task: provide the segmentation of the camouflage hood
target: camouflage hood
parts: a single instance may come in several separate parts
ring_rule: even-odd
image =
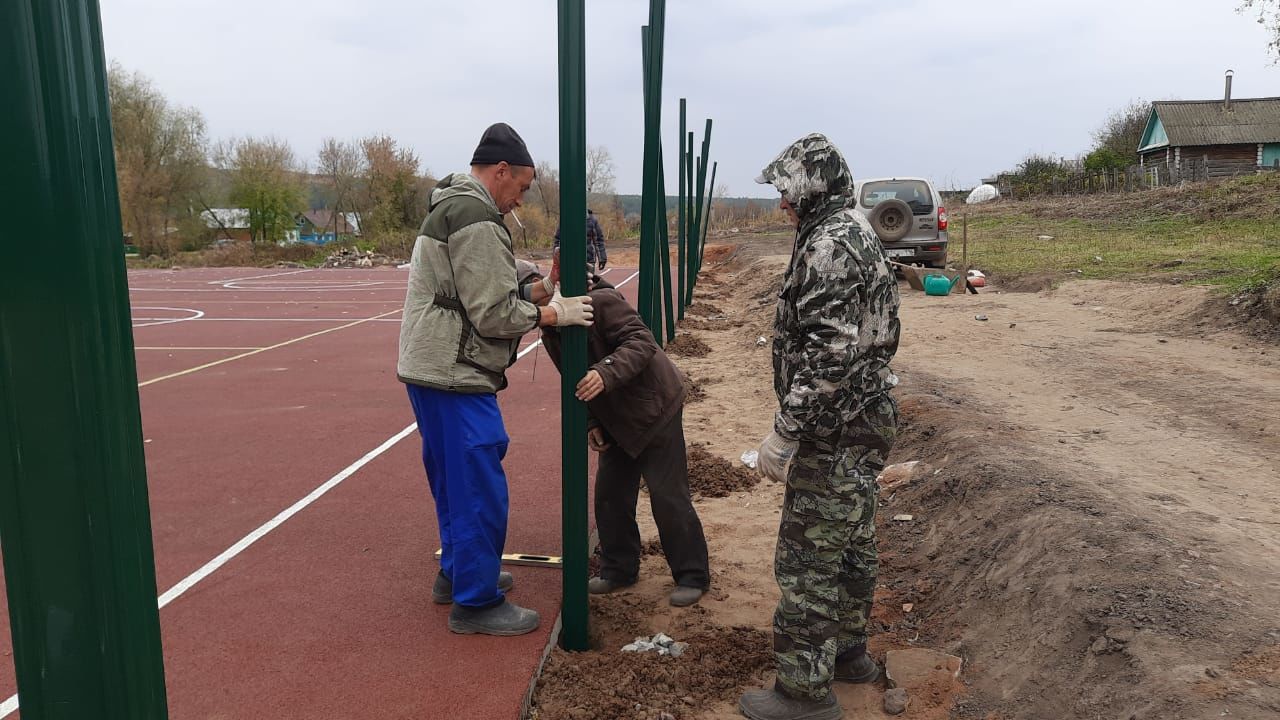
[[[852,203],[853,179],[848,166],[840,151],[822,134],[812,133],[791,144],[766,166],[756,181],[762,184],[772,184],[798,213],[801,236],[823,219]]]

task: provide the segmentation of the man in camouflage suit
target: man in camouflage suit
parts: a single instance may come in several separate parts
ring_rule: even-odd
[[[741,697],[740,710],[752,720],[835,720],[843,714],[830,688],[832,680],[869,682],[878,678],[879,668],[866,652],[866,632],[877,575],[876,532],[877,478],[896,435],[897,407],[889,392],[898,382],[888,366],[899,341],[897,282],[880,243],[854,205],[852,176],[839,151],[825,136],[812,133],[791,145],[766,167],[757,182],[773,184],[782,194],[781,207],[797,226],[797,237],[777,305],[773,350],[776,391],[780,405],[771,434],[760,447],[761,469],[787,483],[774,567],[782,595],[774,617],[774,646],[778,676],[773,688],[748,692]]]

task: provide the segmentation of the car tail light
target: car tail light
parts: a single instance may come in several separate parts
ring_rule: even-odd
[[[945,207],[938,207],[938,218],[937,227],[939,231],[946,231],[948,226],[948,216]]]
[[[939,252],[944,249],[942,245],[930,245],[923,248],[925,252]]]

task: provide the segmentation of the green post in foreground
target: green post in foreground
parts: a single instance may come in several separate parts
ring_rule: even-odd
[[[0,527],[18,692],[23,720],[154,720],[168,717],[137,383],[98,3],[94,0],[6,0],[0,3],[0,92],[7,110],[0,112],[0,208],[7,224],[0,242],[0,438]],[[9,715],[19,703],[0,696],[0,714]]]
[[[563,352],[561,421],[562,431],[562,537],[563,571],[562,645],[568,651],[588,650],[588,605],[587,600],[588,534],[586,406],[575,397],[575,388],[587,370],[587,348],[586,327],[566,327],[561,330]],[[585,295],[586,236],[585,232],[586,202],[585,61],[585,0],[559,0],[559,110],[561,191],[560,195],[562,292],[565,296]]]

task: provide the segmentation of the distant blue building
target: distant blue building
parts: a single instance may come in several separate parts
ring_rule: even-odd
[[[354,213],[340,213],[334,214],[332,210],[321,209],[307,211],[296,216],[298,240],[305,243],[319,245],[327,244],[344,237],[359,236],[358,220]]]

